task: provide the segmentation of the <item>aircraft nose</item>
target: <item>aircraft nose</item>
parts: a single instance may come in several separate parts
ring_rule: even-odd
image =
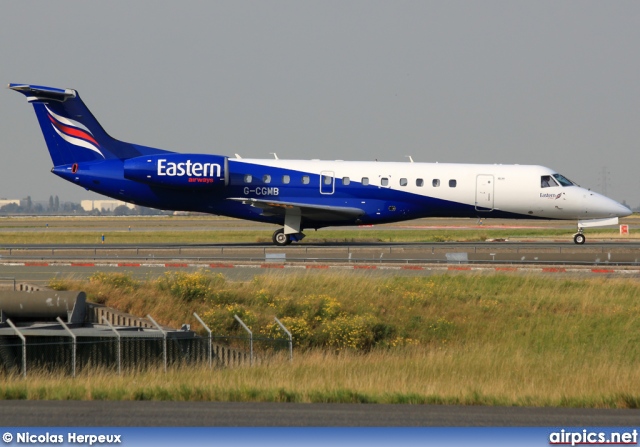
[[[603,217],[623,217],[631,215],[632,211],[627,207],[607,197],[598,194],[594,194],[593,199],[594,199],[589,207],[589,213],[601,215]]]
[[[623,205],[616,202],[617,207],[618,205],[619,210],[617,216],[620,217],[625,217],[630,215],[633,213],[631,209]]]

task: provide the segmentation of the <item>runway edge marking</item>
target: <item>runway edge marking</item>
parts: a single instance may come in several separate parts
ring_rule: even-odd
[[[238,268],[261,269],[290,269],[353,270],[401,270],[434,271],[503,272],[550,273],[581,273],[635,275],[640,275],[640,269],[586,268],[547,267],[486,267],[462,266],[428,266],[430,267],[407,265],[400,266],[386,265],[374,265],[370,264],[348,265],[308,264],[304,265],[276,264],[263,263],[257,264],[240,264],[218,263],[201,264],[179,263],[142,263],[128,262],[112,263],[68,262],[0,262],[0,267],[89,267],[130,268],[134,267],[157,268],[207,268],[215,269]]]

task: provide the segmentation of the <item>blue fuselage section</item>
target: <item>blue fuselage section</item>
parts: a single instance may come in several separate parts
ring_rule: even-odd
[[[282,225],[284,219],[282,215],[266,213],[261,209],[242,202],[239,198],[269,200],[277,202],[300,203],[311,205],[359,208],[365,211],[362,215],[351,219],[337,218],[303,219],[303,228],[317,228],[332,226],[384,223],[427,217],[488,217],[486,213],[481,213],[472,205],[398,190],[370,184],[364,185],[361,178],[350,180],[347,185],[344,178],[337,178],[311,172],[253,163],[229,160],[228,184],[208,189],[183,188],[152,185],[126,179],[123,174],[124,161],[112,159],[81,164],[74,173],[71,166],[58,166],[52,170],[56,175],[87,189],[120,200],[143,206],[160,209],[201,212]],[[528,217],[498,210],[490,210],[491,217],[523,218]]]

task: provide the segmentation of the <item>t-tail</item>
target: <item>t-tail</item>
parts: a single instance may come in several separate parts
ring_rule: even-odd
[[[25,95],[33,106],[53,162],[54,166],[72,165],[79,163],[112,159],[124,160],[144,155],[167,153],[168,151],[136,145],[117,140],[108,135],[81,99],[77,91],[70,89],[63,89],[41,86],[11,83],[8,87]]]

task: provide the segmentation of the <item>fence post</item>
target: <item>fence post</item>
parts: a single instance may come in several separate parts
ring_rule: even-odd
[[[5,320],[16,333],[20,338],[22,341],[22,366],[23,378],[26,378],[26,352],[27,354],[26,345],[26,339],[23,334],[19,331],[10,319]]]
[[[76,375],[76,337],[75,335],[62,320],[59,316],[56,319],[70,335],[71,336],[73,341],[72,344],[72,375],[75,379]]]
[[[276,322],[280,327],[288,336],[289,340],[289,345],[290,361],[291,363],[293,358],[292,343],[292,335],[287,329],[280,321],[277,317],[273,317]]]
[[[236,315],[234,315],[234,317],[242,326],[249,334],[250,338],[250,366],[252,366],[253,362],[253,342],[252,333],[251,331],[240,318]]]
[[[110,329],[114,332],[117,337],[118,343],[117,353],[118,359],[117,357],[118,367],[118,375],[121,375],[121,336],[117,331],[111,324],[105,316],[102,316],[102,320],[108,325]]]
[[[205,329],[208,333],[209,342],[208,357],[209,367],[211,370],[212,366],[212,332],[208,327],[197,314],[195,311],[193,314],[194,316],[198,321]]]
[[[155,320],[149,315],[145,316],[155,325],[157,329],[161,331],[163,335],[163,354],[164,368],[165,374],[167,371],[167,334]]]
[[[0,277],[0,280],[12,281],[13,283],[13,291],[16,291],[16,278],[14,277]]]

